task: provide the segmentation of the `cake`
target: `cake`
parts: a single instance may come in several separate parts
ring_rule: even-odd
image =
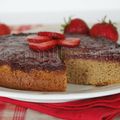
[[[26,38],[32,34],[19,34],[17,35],[13,35],[1,36],[0,39],[0,86],[16,89],[27,90],[50,91],[65,91],[67,86],[67,82],[72,83],[89,85],[87,84],[99,86],[111,84],[116,83],[120,83],[120,76],[119,72],[120,70],[120,46],[116,43],[108,40],[104,38],[93,38],[89,36],[83,35],[66,35],[67,38],[70,37],[80,38],[81,41],[79,46],[74,48],[60,47],[56,47],[47,51],[41,51],[37,52],[30,49],[28,45],[28,42]]]
[[[65,91],[67,84],[66,72],[66,68],[64,63],[60,58],[58,55],[59,51],[59,49],[57,48],[47,51],[39,52],[35,52],[30,49],[29,49],[26,37],[31,34],[20,34],[18,35],[13,35],[1,36],[0,39],[0,86],[16,89],[30,90],[49,91]]]
[[[79,46],[75,48],[68,48],[64,47],[62,48],[64,52],[64,60],[66,65],[67,71],[67,75],[68,81],[69,83],[84,84],[86,85],[87,84],[99,86],[111,84],[116,83],[120,83],[120,46],[116,43],[104,38],[93,38],[89,36],[81,35],[76,35],[72,36],[66,35],[69,37],[76,37],[80,38],[81,42]]]

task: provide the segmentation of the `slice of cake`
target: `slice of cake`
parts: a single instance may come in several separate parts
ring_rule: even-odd
[[[106,85],[114,83],[120,83],[120,48],[118,44],[111,41],[107,40],[103,38],[96,38],[96,39],[86,36],[82,35],[79,35],[75,36],[71,36],[80,38],[81,42],[79,46],[80,47],[72,48],[63,48],[64,54],[64,59],[67,69],[67,74],[68,82],[72,83],[83,84],[102,85]]]
[[[0,39],[0,86],[2,86],[17,89],[31,90],[48,91],[64,91],[66,88],[67,82],[66,73],[66,69],[65,65],[61,60],[58,55],[59,49],[57,48],[50,50],[46,52],[35,52],[31,50],[28,46],[27,39],[26,40],[27,35],[25,34],[21,34],[19,35],[15,35],[1,36]]]

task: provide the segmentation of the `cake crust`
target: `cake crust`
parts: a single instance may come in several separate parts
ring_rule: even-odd
[[[89,59],[93,60],[102,61],[113,61],[111,62],[118,61],[119,63],[120,59],[120,45],[114,42],[104,38],[93,38],[89,36],[81,35],[67,35],[67,37],[72,36],[70,37],[75,37],[80,38],[80,42],[81,41],[79,46],[74,48],[68,48],[64,47],[63,49],[64,53],[64,58],[67,59],[77,59],[81,58],[85,60]]]
[[[13,70],[7,65],[2,65],[4,66],[0,66],[0,86],[11,88],[24,90],[28,90],[45,91],[65,91],[67,84],[66,72],[64,71],[59,70],[55,71],[51,71],[45,70],[46,71],[40,70],[34,70],[34,69],[28,72],[26,72],[19,70]]]

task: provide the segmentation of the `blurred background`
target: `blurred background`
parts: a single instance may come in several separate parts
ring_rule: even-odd
[[[75,17],[79,17],[84,19],[88,22],[95,22],[98,20],[100,20],[106,15],[111,19],[116,22],[119,22],[120,20],[120,0],[0,0],[0,21],[3,22],[10,24],[28,24],[30,23],[35,24],[39,23],[44,24],[58,24],[63,22],[63,18],[66,17],[66,18],[70,16]]]

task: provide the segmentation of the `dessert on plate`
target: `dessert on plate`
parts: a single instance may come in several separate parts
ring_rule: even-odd
[[[68,24],[63,25],[64,29],[64,34],[53,32],[41,32],[35,33],[21,34],[15,35],[15,34],[0,36],[0,86],[17,89],[27,90],[50,91],[65,91],[67,86],[67,82],[71,83],[80,84],[87,84],[100,86],[105,85],[116,83],[120,83],[120,73],[119,75],[120,67],[120,47],[117,43],[118,38],[118,34],[117,30],[114,25],[110,22],[108,23],[104,22],[95,24],[90,30],[84,21],[80,19],[73,19],[68,22]]]
[[[64,60],[66,65],[68,82],[72,83],[83,84],[89,84],[96,85],[98,86],[111,84],[120,82],[120,77],[119,73],[120,69],[120,48],[118,44],[117,45],[118,35],[117,29],[111,21],[107,22],[105,21],[106,17],[105,17],[102,22],[94,24],[88,33],[88,28],[86,24],[83,20],[79,19],[74,19],[68,22],[68,24],[62,27],[65,27],[64,32],[65,33],[70,35],[67,35],[68,38],[70,36],[80,38],[81,41],[79,46],[75,48],[63,48],[64,52]],[[79,34],[75,36],[72,35],[75,33]]]
[[[60,59],[58,55],[58,51],[57,48],[48,51],[40,52],[35,52],[29,48],[26,37],[30,34],[20,34],[18,35],[13,35],[1,36],[0,39],[0,86],[2,86],[17,89],[31,90],[48,91],[64,91],[66,87],[67,82],[66,73],[66,69],[65,65]]]
[[[67,76],[68,80],[70,83],[85,84],[100,85],[98,86],[105,85],[116,83],[120,83],[120,46],[116,43],[108,40],[104,38],[92,38],[88,36],[83,35],[79,35],[75,37],[79,37],[81,41],[79,46],[75,48],[62,48],[64,51],[64,60],[66,65],[67,71]]]

